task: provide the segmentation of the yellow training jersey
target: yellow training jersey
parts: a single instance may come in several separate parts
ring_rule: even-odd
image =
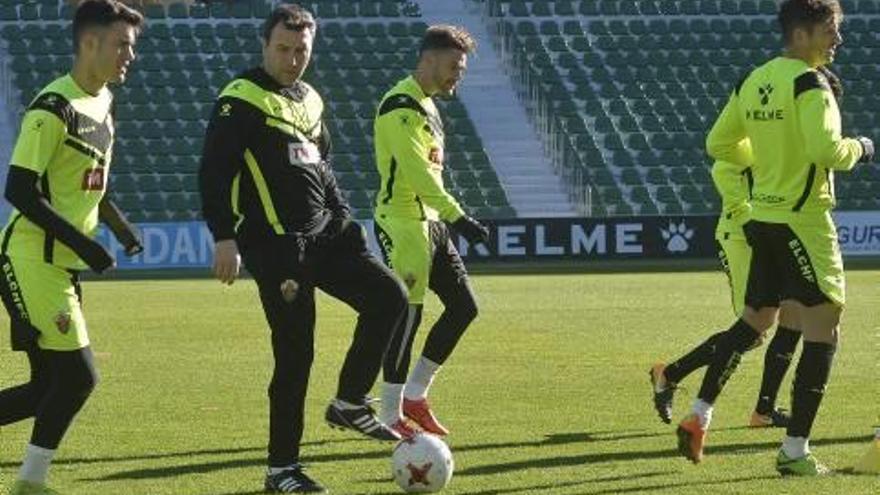
[[[377,112],[374,123],[374,131],[376,162],[381,182],[376,200],[376,217],[384,217],[423,220],[440,220],[453,222],[465,214],[459,204],[445,189],[442,176],[444,151],[444,135],[442,122],[438,111],[431,97],[425,94],[415,79],[411,76],[400,81],[384,95]]]
[[[788,223],[802,214],[826,214],[834,205],[833,170],[850,170],[861,157],[862,149],[858,140],[841,138],[841,118],[837,103],[824,76],[800,60],[779,56],[757,68],[736,88],[708,136],[706,149],[714,159],[741,164],[743,139],[749,139],[754,159],[751,218],[762,221]]]
[[[60,216],[84,234],[94,237],[99,223],[98,206],[106,190],[114,133],[114,126],[111,109],[113,96],[105,86],[98,95],[87,94],[69,74],[54,81],[43,89],[28,107],[22,122],[20,133],[12,154],[11,165],[36,172],[39,177],[39,190]],[[1,236],[3,253],[19,259],[40,260],[63,268],[74,269],[85,269],[86,265],[73,251],[14,210]]]

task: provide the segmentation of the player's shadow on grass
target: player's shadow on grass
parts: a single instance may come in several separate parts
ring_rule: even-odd
[[[559,482],[548,484],[509,488],[504,488],[476,491],[471,491],[463,492],[467,495],[501,495],[524,494],[539,493],[544,490],[553,490],[581,486],[598,483],[609,483],[666,476],[676,474],[676,471],[658,471],[654,472],[639,473],[625,476],[613,476],[596,478],[577,481]],[[382,492],[377,495],[395,495],[400,493],[400,489],[394,491]],[[384,479],[380,481],[387,484],[389,479]]]
[[[195,474],[203,474],[230,469],[257,467],[264,467],[266,463],[265,454],[261,456],[214,461],[150,468],[145,468],[122,471],[99,478],[80,479],[93,482],[107,481],[153,479]],[[382,459],[390,456],[391,450],[390,445],[387,449],[346,453],[338,453],[311,455],[303,455],[303,462],[308,464],[342,462],[346,461],[370,459]],[[262,452],[265,449],[258,449]]]
[[[254,457],[250,457],[152,468],[145,468],[122,471],[99,478],[88,479],[84,481],[111,481],[162,478],[191,474],[201,474],[228,469],[252,467],[262,467],[265,463],[265,456]],[[573,433],[551,434],[537,440],[521,442],[509,442],[463,445],[453,445],[453,449],[457,452],[497,450],[514,448],[541,447],[579,443],[584,443],[646,437],[654,435],[640,432],[617,432],[605,431],[590,433]],[[156,460],[180,458],[202,455],[247,454],[264,451],[262,448],[236,449],[172,453],[120,458],[90,459],[78,460],[90,463],[141,460]],[[390,456],[390,447],[381,449],[354,452],[305,455],[303,461],[307,463],[325,463],[372,459],[384,459]],[[356,437],[343,440],[329,440],[309,443],[304,446],[357,441],[364,441]],[[75,463],[77,459],[69,459],[67,463]]]
[[[149,454],[125,456],[115,456],[80,458],[63,458],[53,461],[53,465],[68,465],[97,464],[123,462],[158,460],[208,455],[229,455],[262,452],[266,451],[264,447],[241,447],[237,448],[223,448]],[[351,439],[338,439],[308,442],[302,444],[306,446],[320,446],[329,444],[361,441],[361,439],[353,438]],[[0,469],[15,468],[19,466],[21,462],[5,462],[0,464]]]
[[[679,457],[679,452],[675,449],[659,450],[625,451],[536,458],[520,461],[491,464],[466,468],[457,472],[457,476],[480,476],[495,475],[527,469],[541,469],[578,466],[578,465],[639,460],[649,460]],[[707,446],[706,451],[707,455],[734,454],[764,450],[772,453],[779,445],[779,441],[762,442]],[[860,443],[867,443],[874,437],[870,435],[857,436],[811,440],[811,444],[815,446]],[[670,435],[670,439],[675,438]]]
[[[457,476],[480,476],[501,474],[524,469],[562,467],[642,459],[659,459],[679,456],[677,450],[671,450],[615,452],[549,457],[471,467],[458,471]],[[122,471],[97,478],[82,479],[91,482],[166,478],[194,474],[203,474],[230,469],[264,467],[266,456],[259,456],[129,470]],[[615,439],[657,435],[635,432],[623,433],[603,432],[599,433],[571,433],[551,435],[535,441],[479,444],[453,446],[454,452],[461,452],[549,446],[576,443],[588,444],[594,441],[609,441]],[[351,452],[330,453],[304,456],[304,463],[333,463],[372,459],[384,459],[390,456],[390,447],[381,449]],[[772,450],[778,446],[778,441],[760,443],[721,445],[707,448],[708,455],[725,453],[732,454],[759,449]],[[833,439],[820,439],[812,442],[815,446],[864,442],[869,441],[873,436],[858,436]],[[181,453],[167,457],[186,457],[195,453]]]
[[[697,487],[708,487],[718,485],[726,487],[740,483],[752,483],[759,480],[771,481],[772,480],[778,480],[779,476],[747,476],[736,478],[701,481],[692,481],[676,483],[659,483],[651,485],[645,485],[629,487],[618,487],[580,492],[584,495],[610,495],[630,493],[652,493],[659,490],[667,490],[675,488],[682,488],[684,493],[693,493]],[[486,495],[495,494],[496,492],[489,491],[487,492],[477,492],[469,495]]]

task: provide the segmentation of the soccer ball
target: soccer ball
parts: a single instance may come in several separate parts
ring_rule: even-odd
[[[446,444],[438,437],[428,434],[420,433],[410,439],[403,440],[396,445],[392,458],[392,474],[397,484],[407,493],[436,493],[446,487],[452,477],[454,469],[454,462],[451,452]]]

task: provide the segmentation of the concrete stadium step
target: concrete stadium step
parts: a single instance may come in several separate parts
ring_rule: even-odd
[[[555,216],[574,216],[575,212],[550,162],[521,102],[518,98],[496,52],[480,13],[473,3],[465,0],[419,0],[423,19],[427,24],[450,23],[463,26],[474,36],[478,44],[478,54],[469,58],[467,75],[459,91],[458,97],[465,106],[512,206],[520,216],[537,216],[544,214]]]

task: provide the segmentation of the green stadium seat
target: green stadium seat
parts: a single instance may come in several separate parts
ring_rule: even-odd
[[[399,6],[396,2],[387,0],[382,2],[379,11],[379,15],[382,17],[400,17],[401,13]]]
[[[369,18],[379,17],[379,3],[374,1],[368,0],[361,0],[357,7],[358,14],[362,17]]]
[[[189,17],[189,10],[186,2],[175,2],[168,5],[167,14],[169,18],[176,19],[184,19]]]
[[[35,21],[40,19],[39,5],[32,3],[26,3],[21,5],[19,9],[18,15],[21,20],[30,21]]]
[[[149,4],[144,7],[144,11],[146,18],[154,20],[164,19],[167,17],[165,8],[163,4],[160,3],[156,4]]]
[[[630,190],[629,198],[633,203],[640,204],[649,204],[654,203],[652,199],[647,188],[641,185],[634,185]]]
[[[613,16],[619,13],[618,7],[620,3],[616,0],[599,0],[598,3],[599,14],[605,16]]]
[[[210,16],[215,19],[229,19],[232,15],[232,4],[224,2],[211,2],[207,5],[209,6]]]
[[[353,18],[358,16],[357,8],[357,4],[353,2],[339,2],[337,5],[338,10],[337,11],[338,16],[344,18]]]
[[[562,17],[566,17],[575,15],[575,9],[573,4],[571,1],[563,0],[557,0],[553,6],[554,15]]]
[[[557,36],[561,34],[559,26],[555,21],[542,21],[539,25],[539,34],[546,36]]]
[[[159,187],[162,192],[169,193],[176,193],[183,192],[183,186],[181,178],[176,174],[168,174],[166,175],[160,175],[158,181]]]
[[[201,3],[196,2],[189,5],[189,16],[194,19],[207,19],[210,15],[207,4]]]
[[[549,2],[533,1],[532,4],[532,15],[539,17],[548,17],[552,15]]]
[[[246,19],[251,18],[253,14],[252,9],[252,3],[248,1],[239,1],[231,4],[229,12],[229,17],[237,19]],[[253,6],[254,5],[265,2],[253,2]]]
[[[681,13],[675,0],[659,0],[657,5],[659,13],[666,16],[673,16],[678,15]]]

